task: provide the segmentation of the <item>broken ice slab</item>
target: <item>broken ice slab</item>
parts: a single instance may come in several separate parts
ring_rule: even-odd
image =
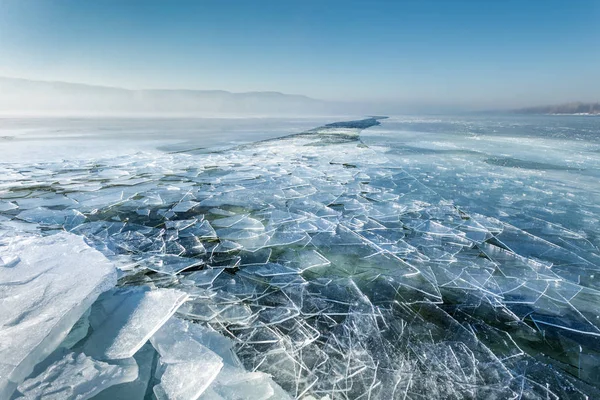
[[[238,238],[234,240],[241,246],[240,250],[244,250],[248,252],[255,252],[264,249],[271,236],[269,235],[272,233],[262,233],[258,235],[248,235],[244,238]]]
[[[280,255],[277,261],[285,265],[297,269],[300,273],[312,268],[323,267],[331,264],[330,261],[314,249],[308,249],[305,248],[301,249],[288,249]]]
[[[295,231],[293,230],[287,230],[279,228],[279,229],[275,231],[268,241],[266,245],[270,247],[283,246],[294,244],[298,245],[302,244],[306,244],[310,242],[310,238],[307,233],[302,230]]]
[[[127,230],[112,234],[109,239],[109,244],[117,251],[121,253],[135,253],[147,251],[157,251],[162,247],[162,243],[147,237],[149,232],[131,230]],[[128,226],[127,229],[133,229],[133,226]]]
[[[256,276],[259,277],[269,277],[283,275],[296,275],[300,272],[296,269],[285,266],[281,264],[275,263],[265,263],[267,264],[259,265],[261,264],[256,265],[246,266],[241,272],[241,273],[250,277]]]
[[[168,229],[174,229],[180,231],[182,231],[190,227],[203,220],[203,216],[196,216],[196,218],[183,220],[166,221],[164,226]]]
[[[248,265],[259,264],[264,264],[268,262],[271,256],[272,252],[272,248],[262,248],[264,249],[257,250],[253,252],[245,250],[242,250],[239,254],[241,258],[240,266]]]
[[[189,211],[200,203],[193,201],[182,201],[178,203],[170,210],[176,213],[184,213]]]
[[[144,400],[151,377],[152,369],[156,362],[157,354],[155,350],[149,342],[135,354],[134,358],[138,366],[138,374],[136,379],[132,381],[112,386],[104,390],[97,395],[93,397],[93,400]]]
[[[63,195],[59,195],[51,192],[46,195],[39,196],[20,199],[16,201],[20,208],[25,210],[29,209],[38,208],[58,207],[65,208],[70,208],[75,207],[79,204],[77,202]]]
[[[266,238],[269,233],[265,234],[264,231],[258,230],[237,230],[237,224],[234,228],[224,228],[216,230],[217,235],[220,239],[224,239],[241,242],[251,242],[259,240]]]
[[[247,325],[257,317],[247,304],[240,303],[238,298],[226,292],[220,291],[209,298],[198,298],[186,303],[178,310],[178,314],[192,320],[207,322],[212,322],[226,324],[232,324]]]
[[[222,240],[212,249],[212,253],[229,253],[236,252],[242,249],[244,247],[243,246],[235,242],[227,240]]]
[[[290,396],[265,373],[246,371],[235,354],[233,341],[208,327],[187,322],[178,321],[177,325],[184,326],[186,330],[186,334],[196,342],[204,346],[223,360],[223,367],[215,379],[199,398],[208,400],[213,399],[278,400],[290,399]]]
[[[273,210],[262,212],[263,216],[268,219],[267,229],[270,230],[284,224],[295,222],[300,222],[307,219],[309,217],[298,214],[291,213],[287,211],[278,210],[277,208]]]
[[[212,208],[207,211],[211,214],[219,216],[233,216],[236,214],[230,211],[218,208]]]
[[[116,269],[102,254],[86,245],[81,237],[65,232],[42,238],[36,237],[15,239],[5,247],[0,247],[0,258],[19,257],[19,262],[9,268],[4,267],[0,268],[0,350],[0,398],[9,398],[15,387],[32,371],[34,366],[48,355],[62,342],[72,327],[102,292],[106,291],[116,284]]]
[[[211,385],[223,367],[223,359],[196,340],[190,330],[190,323],[173,317],[150,339],[152,344],[160,355],[160,362],[157,368],[157,374],[160,378],[160,383],[155,386],[153,390],[158,400],[195,400]]]
[[[183,252],[177,255],[192,257],[202,255],[206,253],[206,249],[202,243],[198,238],[189,236],[191,237],[180,237],[172,246],[183,247]],[[167,244],[167,251],[169,248],[169,244]]]
[[[17,205],[12,202],[4,201],[0,201],[0,212],[4,212],[12,210],[19,208]]]
[[[68,197],[78,202],[80,211],[91,211],[95,209],[110,207],[120,203],[126,199],[123,190],[119,190],[118,188],[104,188],[95,192],[87,192],[69,193]]]
[[[211,386],[200,398],[200,400],[223,399],[237,399],[242,398],[245,400],[285,400],[291,398],[280,386],[275,383],[269,375],[261,372],[249,372],[243,369],[225,365]]]
[[[70,353],[50,365],[40,374],[25,381],[18,386],[18,391],[22,394],[22,398],[29,400],[59,400],[70,399],[85,400],[99,393],[103,390],[111,386],[135,380],[138,375],[138,367],[135,360],[131,359],[117,365],[110,364],[95,360],[83,354]]]
[[[254,279],[248,279],[243,276],[243,274],[237,274],[232,275],[225,273],[218,276],[213,285],[213,289],[221,293],[220,288],[224,294],[225,293],[235,297],[240,301],[255,301],[263,295],[269,290],[268,286]]]
[[[60,348],[71,349],[87,336],[90,326],[89,319],[91,308],[89,308],[73,326],[64,341],[60,344]]]
[[[562,272],[560,266],[565,265],[565,277],[570,279],[569,272],[573,266],[597,268],[596,266],[583,258],[578,254],[519,229],[505,223],[503,232],[495,237],[514,252],[526,257],[532,257],[547,260],[560,268],[553,268]]]
[[[264,225],[260,221],[250,217],[246,215],[237,215],[234,216],[216,219],[212,221],[212,225],[216,227],[223,228],[227,228],[234,227],[235,229],[254,230],[264,230]]]
[[[118,289],[103,295],[92,307],[94,325],[93,332],[87,340],[84,346],[85,353],[100,360],[121,359],[132,357],[148,340],[177,310],[188,298],[186,293],[173,289],[163,289],[151,290],[147,287],[137,287],[133,288]],[[104,316],[104,320],[99,325],[98,322]]]
[[[220,268],[206,268],[206,269],[199,271],[194,272],[190,274],[186,275],[184,279],[193,282],[194,285],[198,287],[211,286],[216,278],[224,271]]]
[[[170,254],[161,254],[152,256],[139,262],[140,266],[147,269],[164,274],[175,275],[185,270],[204,264],[204,261],[196,258],[182,257]]]
[[[200,223],[194,225],[179,232],[178,235],[180,238],[187,237],[192,237],[190,236],[196,237],[200,239],[216,239],[217,235],[215,231],[211,225],[206,219]]]
[[[242,364],[235,352],[235,342],[207,325],[186,322],[187,329],[187,333],[193,337],[193,339],[209,349],[219,356],[223,361],[224,365],[242,368]]]
[[[17,216],[18,219],[33,223],[37,223],[45,227],[64,228],[65,230],[69,230],[79,225],[87,219],[83,214],[76,210],[54,210],[42,207],[31,209],[20,212]]]

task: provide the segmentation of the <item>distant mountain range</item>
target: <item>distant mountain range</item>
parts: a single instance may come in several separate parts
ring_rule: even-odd
[[[236,93],[220,90],[195,90],[161,89],[133,90],[128,89],[75,83],[42,81],[16,78],[0,77],[0,115],[67,115],[158,116],[245,117],[370,115],[429,114],[464,112],[466,107],[440,105],[420,104],[406,100],[401,102],[387,101],[373,101],[337,102],[320,100],[301,95],[287,94],[271,91]],[[600,114],[600,103],[583,103],[579,102],[552,106],[522,108],[512,112],[527,114]]]
[[[235,93],[218,90],[135,90],[62,82],[52,82],[0,77],[0,112],[5,113],[51,114],[55,113],[90,114],[178,114],[206,116],[233,115],[320,115],[336,113],[344,109],[341,104],[313,99],[305,96],[286,94],[275,92],[257,92]]]
[[[515,110],[515,112],[525,114],[575,114],[596,115],[600,115],[600,103],[591,103],[575,102],[573,103],[568,103],[559,105],[545,106],[532,107]]]

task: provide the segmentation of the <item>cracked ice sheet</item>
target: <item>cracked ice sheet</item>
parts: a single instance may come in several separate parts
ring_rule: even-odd
[[[67,196],[84,202],[79,210],[88,219],[73,231],[84,234],[110,258],[131,257],[137,260],[178,260],[171,268],[154,268],[159,274],[133,267],[122,279],[123,284],[176,288],[189,293],[195,299],[178,310],[178,314],[213,328],[234,340],[233,350],[247,370],[268,373],[292,396],[384,398],[429,396],[433,398],[496,397],[597,397],[598,323],[593,314],[599,303],[595,246],[573,232],[540,222],[529,215],[510,215],[515,198],[502,198],[501,213],[483,206],[468,214],[461,206],[473,204],[460,194],[453,202],[437,194],[443,186],[456,187],[458,179],[427,167],[415,178],[415,169],[382,146],[367,147],[355,131],[335,127],[195,157],[187,154],[137,155],[126,158],[101,160],[93,166],[79,165],[93,183],[103,182],[106,187],[91,196]],[[42,196],[43,202],[25,202],[28,207],[51,205],[54,190],[58,191],[57,208],[79,208],[61,198],[72,189],[70,172],[61,179],[65,165],[58,164],[7,172],[6,176],[21,176],[8,201],[16,205],[21,197]],[[487,178],[481,169],[469,176],[471,187],[489,191],[499,174]],[[1,215],[10,219],[12,233],[30,224],[12,219],[24,210],[8,207]],[[152,184],[110,187],[125,177],[152,179]],[[102,180],[101,168],[106,168],[112,182]],[[505,182],[496,191],[506,193]]]
[[[54,350],[67,335],[71,328],[102,292],[106,291],[116,284],[116,271],[112,264],[100,253],[86,245],[81,237],[66,233],[60,233],[49,237],[17,238],[0,247],[0,259],[8,258],[13,260],[12,265],[0,267],[0,291],[1,295],[0,310],[0,397],[8,399],[14,387],[30,373],[34,366]]]

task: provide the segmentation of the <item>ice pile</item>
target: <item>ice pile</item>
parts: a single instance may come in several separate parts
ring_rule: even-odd
[[[597,272],[597,248],[576,234],[554,243],[493,217],[466,212],[360,141],[360,130],[379,123],[375,118],[321,127],[302,134],[208,154],[180,153],[149,157],[144,154],[88,162],[0,166],[0,239],[11,243],[24,235],[45,235],[44,241],[78,234],[119,268],[119,286],[104,292],[85,314],[86,304],[72,322],[82,316],[62,345],[70,350],[41,366],[18,387],[23,395],[50,392],[75,370],[90,381],[69,384],[71,392],[102,398],[214,399],[253,398],[405,399],[412,398],[600,398],[600,292],[584,278]],[[3,271],[17,268],[25,259],[9,245],[2,252]],[[46,353],[34,359],[17,380],[21,382]],[[107,378],[114,386],[99,392]],[[65,269],[82,264],[71,259]]]
[[[65,338],[71,328],[99,296],[103,292],[109,289],[116,284],[116,272],[114,268],[103,255],[87,246],[81,237],[65,233],[42,238],[13,239],[6,247],[0,247],[0,259],[5,263],[0,265],[0,398],[9,398],[17,383],[23,381],[32,371],[35,365],[46,358]],[[86,361],[78,359],[78,364]]]
[[[250,393],[251,398],[271,398],[277,393],[279,398],[285,394],[266,374],[246,372],[231,350],[233,343],[218,333],[172,317],[175,312],[189,297],[185,292],[174,289],[162,289],[143,286],[116,288],[116,268],[103,255],[85,244],[82,237],[64,232],[44,237],[13,237],[3,242],[0,253],[3,263],[0,269],[0,286],[2,290],[0,337],[1,341],[0,398],[53,399],[121,398],[142,400],[147,394],[155,357],[158,361],[154,391],[157,399],[196,399],[210,388],[209,398],[219,398],[218,394],[240,390]],[[153,347],[142,348],[150,339]],[[227,371],[220,374],[226,360]]]

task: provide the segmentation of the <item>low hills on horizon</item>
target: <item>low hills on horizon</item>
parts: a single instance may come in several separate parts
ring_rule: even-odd
[[[363,115],[379,114],[383,115],[465,113],[465,107],[453,106],[384,102],[351,102],[319,100],[307,96],[268,91],[235,93],[223,90],[147,89],[132,89],[55,81],[45,81],[4,77],[0,76],[0,114],[33,115],[148,115],[220,117],[239,116],[304,116]],[[575,102],[558,105],[529,107],[509,110],[511,112],[521,114],[573,114],[600,115],[600,103]]]
[[[233,114],[239,115],[320,114],[341,109],[340,104],[318,100],[301,95],[294,95],[275,92],[256,92],[234,93],[222,90],[199,90],[155,89],[133,90],[114,87],[99,86],[76,83],[43,81],[15,78],[0,77],[0,112],[9,113],[47,114],[60,113],[87,114],[160,114],[210,115]]]
[[[556,105],[530,107],[513,110],[517,113],[524,114],[538,114],[571,115],[600,115],[600,103],[573,102]]]

